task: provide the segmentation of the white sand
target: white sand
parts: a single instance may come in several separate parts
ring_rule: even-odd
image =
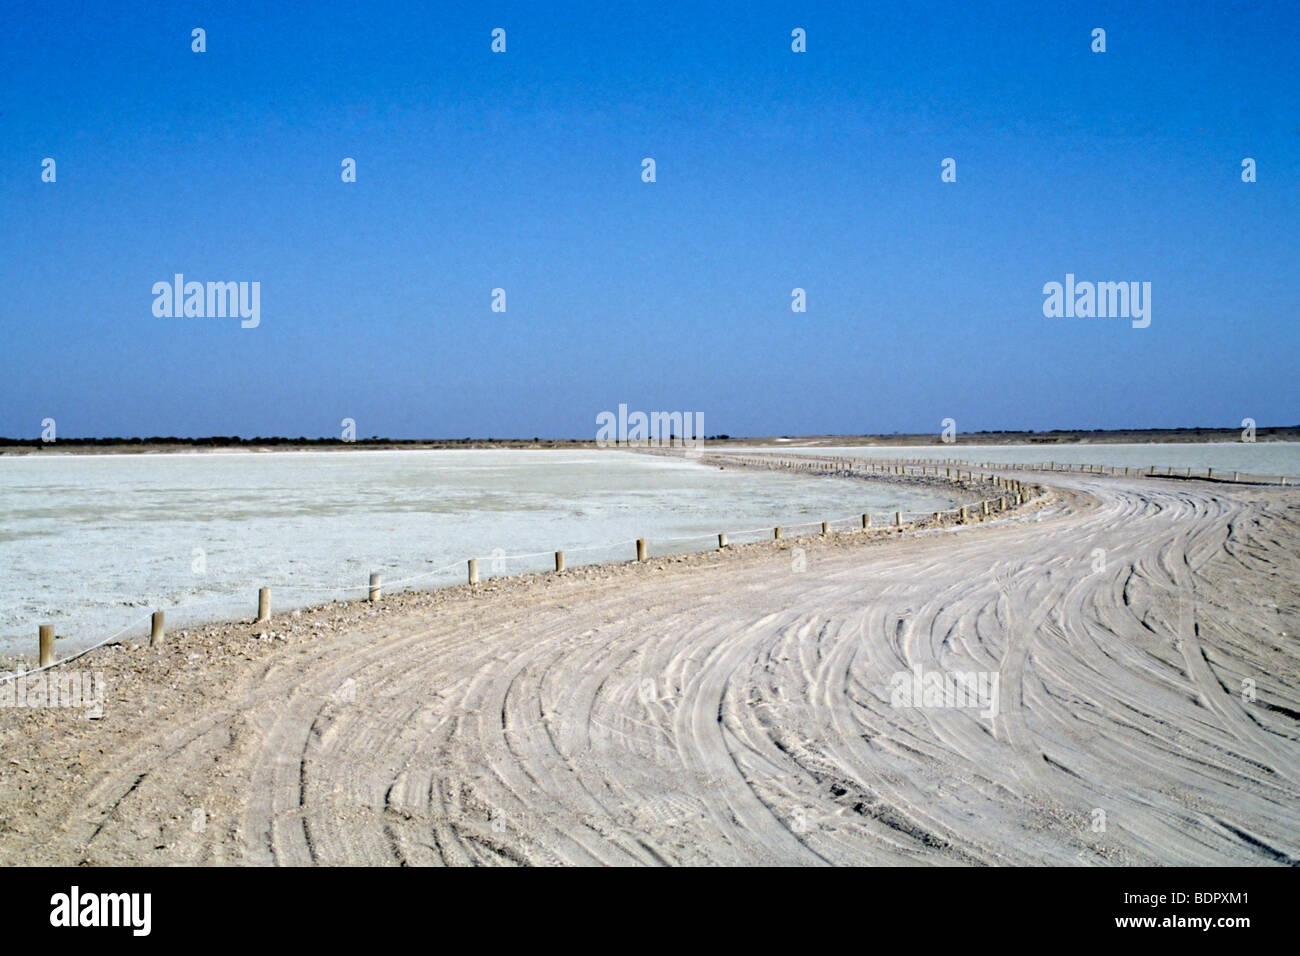
[[[1300,605],[1300,491],[1086,475],[1050,475],[1060,492],[1040,509],[987,525],[870,541],[857,534],[565,575],[403,598],[377,608],[336,606],[270,625],[287,639],[256,641],[251,624],[174,637],[166,652],[107,650],[86,664],[106,672],[110,698],[99,722],[66,712],[0,712],[0,863],[684,863],[1267,864],[1300,860]],[[891,707],[890,676],[918,665],[931,671],[991,671],[1000,679],[1000,712]],[[1242,700],[1242,680],[1255,681],[1256,701]]]

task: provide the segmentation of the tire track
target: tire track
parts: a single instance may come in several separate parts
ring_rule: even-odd
[[[1300,492],[1071,472],[1044,477],[1057,489],[1040,510],[873,543],[808,538],[727,561],[653,562],[633,576],[557,576],[512,600],[464,595],[434,611],[401,613],[212,677],[190,690],[193,709],[132,730],[88,764],[81,785],[47,815],[50,853],[68,862],[451,865],[590,864],[1155,864],[1294,863],[1300,858],[1300,610]],[[999,699],[996,717],[971,707],[897,706],[893,678],[920,672],[996,675]],[[220,807],[220,825],[179,837],[173,820],[192,805]],[[806,571],[791,563],[789,546],[805,548]]]

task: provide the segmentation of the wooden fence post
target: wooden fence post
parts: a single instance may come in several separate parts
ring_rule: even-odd
[[[54,652],[55,634],[53,625],[40,625],[38,630],[39,640],[39,666],[44,667],[54,663]]]

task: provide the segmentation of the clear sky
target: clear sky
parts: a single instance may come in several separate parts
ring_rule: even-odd
[[[4,0],[0,42],[0,435],[37,438],[48,416],[62,435],[337,435],[349,416],[361,437],[592,437],[602,409],[701,411],[708,434],[934,431],[950,416],[960,430],[1300,423],[1300,3],[1249,3],[519,3],[22,3]],[[1080,280],[1151,282],[1151,327],[1138,330],[1122,318],[1044,318],[1042,286],[1070,273]],[[179,272],[196,281],[260,281],[260,326],[244,330],[237,319],[155,317],[152,285]],[[342,158],[356,158],[357,182],[341,182]],[[957,160],[957,182],[940,182],[943,158]],[[1243,157],[1257,161],[1257,183],[1241,182]],[[791,52],[793,28],[807,30],[807,53]],[[192,28],[206,30],[206,53],[191,52]],[[494,27],[506,29],[506,53],[490,51]],[[1106,53],[1091,52],[1093,28],[1106,29]],[[56,159],[56,183],[41,182],[43,158]],[[642,158],[655,158],[657,182],[642,182]],[[791,311],[793,288],[806,289],[807,312]],[[496,287],[506,289],[506,313],[490,311]]]

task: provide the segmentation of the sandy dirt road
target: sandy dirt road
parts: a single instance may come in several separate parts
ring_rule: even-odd
[[[379,609],[325,610],[295,620],[286,640],[256,640],[249,625],[180,638],[162,655],[122,649],[102,655],[110,696],[102,721],[60,713],[0,713],[0,862],[280,864],[1296,864],[1300,854],[1300,490],[1054,473],[1042,479],[1058,489],[1041,508],[988,524],[871,543],[811,540],[599,573],[575,573],[493,593],[410,596]],[[915,670],[997,675],[999,709],[894,706],[890,680]]]

